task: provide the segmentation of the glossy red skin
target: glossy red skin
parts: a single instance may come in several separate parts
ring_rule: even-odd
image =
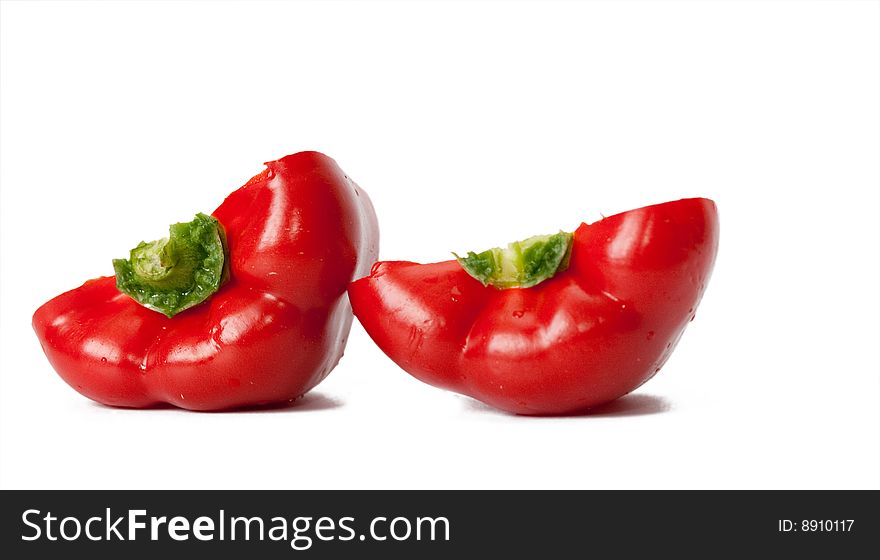
[[[170,318],[145,308],[115,288],[115,277],[96,278],[47,302],[36,311],[32,323],[50,363],[67,383],[88,398],[111,406],[144,407],[163,402],[191,410],[216,410],[289,401],[305,393],[322,381],[340,360],[353,318],[345,290],[352,279],[365,275],[378,256],[378,224],[368,195],[350,180],[331,158],[316,152],[302,152],[266,164],[267,169],[230,195],[213,214],[225,228],[228,244],[231,279],[205,302]]]
[[[408,262],[377,262],[369,275],[348,287],[354,313],[378,346],[402,368],[425,383],[473,397],[501,410],[530,416],[575,413],[623,396],[650,379],[666,362],[698,306],[711,273],[717,251],[719,231],[716,205],[709,199],[686,199],[620,213],[590,225],[583,224],[575,231],[570,268],[533,288],[501,290],[483,286],[465,272],[455,260],[425,265]]]

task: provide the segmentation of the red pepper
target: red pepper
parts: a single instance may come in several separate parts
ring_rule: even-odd
[[[327,156],[314,152],[302,152],[266,164],[267,168],[229,196],[211,217],[200,214],[192,223],[172,225],[170,238],[137,246],[128,260],[113,261],[118,276],[94,279],[45,303],[33,316],[33,325],[49,361],[64,380],[82,394],[106,405],[144,407],[162,402],[193,410],[214,410],[287,401],[304,394],[325,378],[341,358],[353,317],[345,292],[349,281],[365,274],[378,255],[378,225],[369,197]]]
[[[377,345],[403,369],[423,382],[470,396],[498,408],[515,413],[535,415],[572,413],[604,403],[633,391],[657,373],[669,357],[700,302],[714,263],[719,238],[716,205],[708,199],[688,199],[636,209],[580,226],[575,233],[537,237],[499,249],[440,263],[377,262],[368,276],[353,283],[348,289],[354,312]]]

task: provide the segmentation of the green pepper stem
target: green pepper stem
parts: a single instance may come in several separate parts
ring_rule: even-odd
[[[192,222],[172,224],[169,237],[150,242],[142,242],[130,252],[130,259],[113,259],[117,288],[148,308],[162,313],[169,317],[203,302],[216,292],[228,276],[228,266],[226,257],[225,234],[221,225],[214,217],[199,213]]]
[[[466,272],[486,286],[491,285],[498,289],[521,288],[529,288],[551,278],[568,267],[573,237],[571,233],[561,231],[557,234],[536,236],[520,241],[511,243],[505,248],[493,248],[480,253],[468,252],[464,258],[453,253]]]

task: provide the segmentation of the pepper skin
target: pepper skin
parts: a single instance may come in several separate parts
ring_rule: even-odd
[[[46,303],[36,311],[32,323],[47,358],[62,378],[80,393],[103,404],[124,407],[145,407],[162,402],[190,410],[217,410],[290,401],[304,394],[325,378],[341,358],[353,317],[345,291],[350,281],[365,274],[378,257],[378,224],[369,196],[344,174],[334,160],[318,152],[303,152],[266,163],[267,168],[233,193],[212,214],[225,229],[230,279],[207,300],[170,318],[145,307],[117,289],[114,276],[95,279]]]
[[[503,289],[483,285],[453,260],[439,263],[377,262],[369,275],[348,287],[354,313],[378,346],[402,368],[423,382],[472,397],[499,409],[523,415],[571,414],[605,403],[631,392],[656,374],[668,359],[701,300],[715,260],[719,235],[716,205],[709,199],[686,199],[623,212],[589,225],[583,223],[573,235],[569,267],[535,287]]]

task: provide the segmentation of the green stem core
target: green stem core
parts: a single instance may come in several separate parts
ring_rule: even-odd
[[[225,234],[221,225],[214,217],[199,213],[192,222],[172,224],[169,237],[150,242],[142,242],[130,252],[130,259],[113,259],[117,288],[148,308],[170,317],[208,299],[228,277]]]
[[[505,248],[493,248],[480,253],[468,252],[464,258],[453,253],[465,271],[486,286],[491,285],[497,289],[526,288],[534,286],[565,270],[569,264],[573,235],[569,233],[561,231],[557,234],[535,236],[522,241],[511,243]]]

